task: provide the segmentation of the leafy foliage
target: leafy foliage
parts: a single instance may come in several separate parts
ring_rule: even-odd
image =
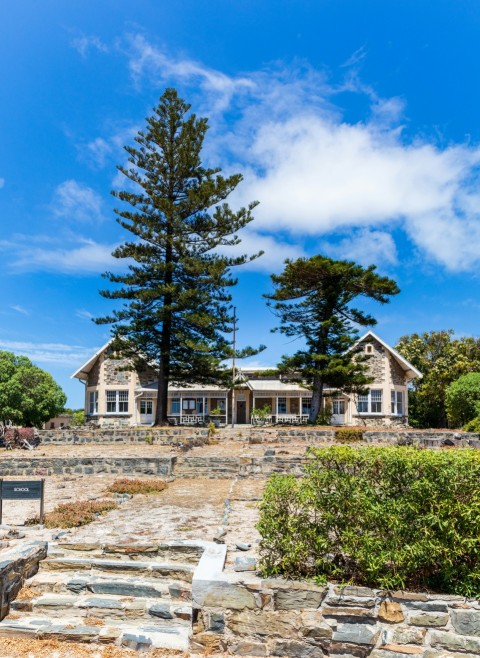
[[[118,504],[111,500],[100,500],[96,501],[80,501],[60,504],[51,512],[45,514],[45,527],[50,528],[70,528],[84,526],[94,521],[101,515],[116,508]],[[39,523],[39,517],[35,516],[27,520],[26,525],[33,525]]]
[[[463,428],[466,432],[480,433],[480,416],[471,420],[467,423],[465,425]]]
[[[85,425],[85,411],[82,409],[78,410],[75,410],[72,415],[72,425],[76,427]]]
[[[389,589],[431,590],[476,597],[480,596],[480,453],[466,449],[444,451],[422,450],[406,447],[369,447],[336,446],[311,450],[305,478],[296,480],[293,476],[275,475],[269,480],[260,506],[261,516],[258,527],[262,537],[260,548],[262,569],[265,575],[281,574],[290,577],[314,577]]]
[[[457,428],[462,426],[480,415],[480,372],[473,372],[462,376],[447,387],[445,401],[445,405],[450,426]]]
[[[167,422],[168,383],[217,384],[221,361],[232,353],[225,335],[232,330],[231,297],[227,290],[237,283],[231,275],[231,268],[245,263],[258,256],[226,256],[224,248],[241,243],[236,233],[253,220],[254,202],[234,213],[224,201],[243,179],[239,173],[223,178],[219,170],[203,167],[201,152],[208,125],[207,119],[189,115],[190,106],[180,99],[174,89],[167,89],[149,118],[145,131],[140,131],[135,139],[137,146],[126,146],[130,165],[118,168],[129,181],[127,190],[113,193],[125,205],[115,211],[118,223],[133,235],[133,240],[116,248],[112,255],[129,263],[127,274],[106,273],[105,277],[119,288],[100,291],[108,299],[124,301],[123,305],[108,316],[95,320],[101,324],[112,324],[115,350],[135,367],[145,360],[156,368],[158,376],[158,392],[155,423]]]
[[[412,381],[412,388],[409,392],[409,423],[414,426],[424,428],[447,427],[447,415],[445,403],[446,393],[448,386],[462,375],[471,372],[480,371],[480,339],[468,337],[453,338],[453,330],[427,332],[420,334],[412,334],[401,337],[396,347],[397,351],[403,356],[423,374],[423,378]]]
[[[25,356],[17,356],[10,352],[0,351],[0,422],[4,424],[10,421],[15,424],[29,426],[41,427],[46,420],[61,413],[66,401],[66,397],[59,385],[54,380],[50,374],[36,366]]]
[[[160,479],[137,479],[121,478],[114,481],[112,484],[108,485],[106,490],[111,493],[126,494],[146,494],[159,493],[166,489],[167,485],[166,482]]]
[[[283,273],[271,277],[275,288],[273,293],[265,295],[281,322],[276,330],[292,338],[304,338],[307,347],[290,357],[283,357],[279,370],[308,383],[312,389],[312,402],[309,420],[313,423],[321,410],[324,385],[348,391],[360,391],[372,380],[366,374],[365,357],[351,349],[358,337],[357,326],[370,326],[376,324],[376,320],[369,314],[351,305],[359,298],[372,299],[382,304],[387,303],[390,297],[400,291],[393,280],[377,275],[374,265],[365,268],[351,261],[335,260],[318,255],[308,259],[286,260]]]
[[[335,434],[335,440],[340,442],[347,443],[363,441],[363,430],[358,428],[350,427],[344,427],[336,429]]]

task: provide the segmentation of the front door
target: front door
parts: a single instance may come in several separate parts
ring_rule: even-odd
[[[332,406],[332,417],[331,421],[333,425],[341,425],[345,424],[345,399],[334,399]]]
[[[140,424],[145,425],[151,424],[154,422],[153,409],[153,399],[140,399]]]
[[[246,402],[244,399],[243,401],[239,400],[237,401],[236,416],[236,423],[239,424],[245,424],[246,422]]]

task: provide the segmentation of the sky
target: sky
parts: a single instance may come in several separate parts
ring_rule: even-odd
[[[158,0],[26,0],[0,3],[0,262],[0,349],[26,355],[52,374],[67,394],[69,407],[83,406],[83,386],[69,376],[109,339],[109,328],[91,322],[114,307],[97,292],[108,285],[100,274],[121,268],[110,252],[130,236],[115,222],[113,190],[125,189],[126,180],[116,167],[126,163],[125,145],[130,145],[166,87],[175,87],[197,115],[210,118],[203,154],[205,163],[245,177],[228,201],[234,209],[258,199],[254,220],[242,233],[242,254],[265,250],[264,256],[236,271],[239,281],[233,293],[239,319],[238,346],[268,344],[268,349],[253,359],[256,365],[275,365],[283,354],[293,353],[300,345],[270,331],[278,323],[262,296],[271,290],[270,273],[282,271],[284,259],[321,254],[378,266],[379,273],[395,278],[402,292],[387,305],[367,307],[379,321],[374,331],[392,345],[404,334],[451,328],[459,335],[478,335],[480,243],[480,5],[477,0],[182,0],[167,2]]]

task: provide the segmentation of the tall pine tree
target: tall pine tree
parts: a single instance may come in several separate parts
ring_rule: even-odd
[[[372,316],[351,305],[355,300],[362,297],[372,299],[383,304],[388,302],[390,297],[399,292],[397,284],[392,280],[377,274],[373,265],[365,268],[351,261],[335,260],[318,255],[308,259],[287,260],[283,273],[271,277],[275,288],[273,293],[265,296],[282,323],[277,330],[291,338],[304,338],[306,347],[290,357],[284,357],[279,370],[297,376],[312,387],[312,403],[309,421],[315,422],[321,409],[324,387],[328,386],[350,392],[357,391],[371,381],[366,373],[365,359],[351,350],[358,336],[357,326],[371,326],[377,323]]]
[[[218,381],[220,363],[231,350],[225,334],[230,331],[232,320],[229,289],[237,283],[230,273],[230,267],[241,265],[261,255],[232,257],[221,255],[222,247],[240,243],[237,233],[253,219],[252,213],[257,201],[235,212],[224,201],[243,179],[240,173],[224,178],[219,170],[202,166],[201,151],[208,125],[207,119],[188,114],[191,106],[180,99],[174,89],[166,89],[151,117],[146,119],[146,130],[137,134],[135,146],[126,146],[130,166],[118,168],[134,185],[113,194],[128,206],[115,210],[118,223],[133,235],[133,240],[120,245],[112,254],[115,258],[128,260],[128,268],[125,274],[105,273],[104,277],[121,287],[99,291],[107,299],[124,300],[124,304],[110,315],[96,320],[100,324],[113,324],[114,348],[134,366],[146,361],[157,371],[158,385],[155,424],[167,423],[168,384],[210,384]]]

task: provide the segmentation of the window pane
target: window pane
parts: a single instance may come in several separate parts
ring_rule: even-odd
[[[197,398],[196,403],[196,410],[198,414],[202,414],[203,412],[203,398]]]
[[[396,414],[396,393],[395,391],[391,391],[391,412],[392,414]]]
[[[106,399],[107,403],[106,408],[107,413],[116,413],[117,411],[117,391],[114,391],[110,390],[106,392]]]
[[[336,399],[338,400],[333,400],[333,410],[332,408],[333,415],[344,415],[345,413],[345,404],[344,399],[340,400]]]
[[[401,391],[397,391],[397,414],[399,415],[403,415],[404,411],[403,410],[403,392]]]
[[[302,414],[307,416],[310,412],[311,408],[311,398],[302,398]]]
[[[368,395],[359,395],[358,398],[358,413],[368,413]]]
[[[281,397],[283,398],[278,398],[278,413],[281,414],[286,414],[287,412],[287,402],[285,397]]]
[[[372,389],[370,392],[371,396],[371,413],[381,413],[382,409],[382,390],[376,390]]]
[[[171,403],[171,413],[174,414],[179,414],[180,412],[180,398],[172,398]]]
[[[119,391],[119,411],[120,413],[124,413],[128,412],[128,391]]]

